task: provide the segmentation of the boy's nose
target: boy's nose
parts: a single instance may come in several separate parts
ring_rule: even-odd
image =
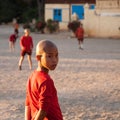
[[[58,58],[54,57],[53,60],[54,63],[57,63],[58,62]]]

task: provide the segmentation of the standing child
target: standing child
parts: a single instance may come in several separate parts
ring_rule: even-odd
[[[78,41],[79,49],[82,49],[83,51],[83,47],[84,35],[84,30],[81,23],[80,24],[75,33],[76,37]]]
[[[18,36],[19,32],[19,24],[16,22],[14,25],[14,30],[17,34],[17,38],[19,35]]]
[[[28,80],[27,87],[26,95],[25,112],[25,120],[63,120],[62,114],[60,108],[58,101],[57,92],[52,79],[48,73],[49,73],[49,70],[54,70],[56,67],[58,63],[58,50],[55,44],[50,41],[46,40],[43,40],[39,42],[36,47],[36,57],[38,62],[38,66],[36,70],[31,74]]]
[[[12,33],[9,38],[9,45],[10,51],[15,51],[15,44],[17,37],[17,33],[15,31],[13,35]]]
[[[28,60],[30,69],[32,69],[32,62],[31,58],[33,46],[33,41],[31,36],[30,35],[30,30],[29,29],[25,29],[24,31],[24,35],[21,37],[20,42],[21,52],[21,56],[19,62],[19,70],[22,70],[22,63],[24,59],[24,57],[27,53],[28,57]]]

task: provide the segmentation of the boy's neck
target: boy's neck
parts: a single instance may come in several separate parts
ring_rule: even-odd
[[[38,66],[37,69],[37,71],[42,71],[48,73],[49,71],[49,70],[43,67]]]

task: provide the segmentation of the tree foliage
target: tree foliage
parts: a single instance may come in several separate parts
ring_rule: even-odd
[[[15,18],[19,21],[18,22],[24,23],[26,22],[30,22],[34,17],[36,19],[43,18],[44,15],[45,14],[40,12],[44,12],[43,7],[41,8],[41,5],[43,6],[41,2],[40,2],[38,6],[38,2],[37,1],[39,0],[0,0],[0,23],[7,23],[12,21],[14,17]],[[41,16],[38,14],[41,13]],[[38,7],[39,7],[40,7],[39,9]]]

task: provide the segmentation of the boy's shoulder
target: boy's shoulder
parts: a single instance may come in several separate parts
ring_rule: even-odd
[[[41,71],[38,71],[34,70],[30,76],[33,78],[31,79],[36,79],[37,81],[41,81],[41,82],[45,81],[50,80],[50,76],[46,73]]]
[[[24,37],[24,35],[19,38],[21,39],[25,38]]]

